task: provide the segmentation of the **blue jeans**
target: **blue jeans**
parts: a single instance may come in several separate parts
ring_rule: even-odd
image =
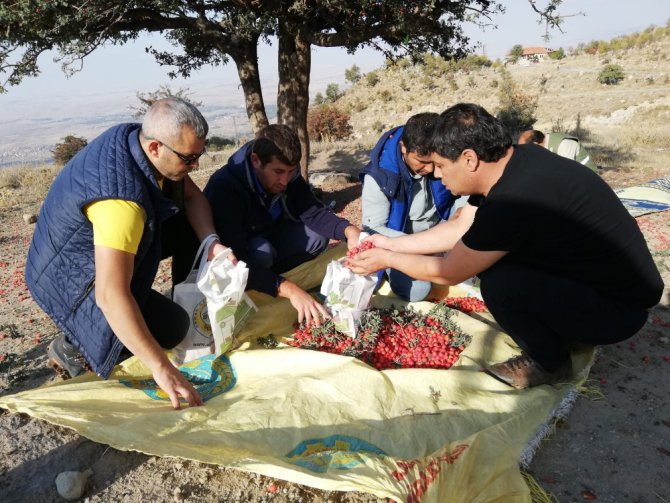
[[[387,269],[386,271],[392,291],[399,297],[406,301],[415,302],[424,300],[429,294],[432,287],[431,282],[427,281],[419,280],[412,278],[401,272],[393,269]]]
[[[308,228],[301,222],[296,222],[286,219],[282,219],[277,224],[268,234],[251,237],[248,242],[250,257],[253,262],[264,267],[271,268],[275,273],[280,274],[314,258],[326,249],[329,239],[324,237]]]

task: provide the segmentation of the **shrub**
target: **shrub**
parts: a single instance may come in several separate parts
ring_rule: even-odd
[[[624,72],[623,68],[619,65],[615,64],[607,64],[601,71],[597,79],[601,84],[610,85],[616,85],[625,78]]]
[[[75,154],[87,145],[87,140],[81,137],[77,137],[72,135],[68,135],[63,138],[61,143],[56,144],[51,151],[53,155],[56,164],[63,165],[75,156]]]
[[[219,150],[224,148],[227,146],[235,145],[235,141],[229,138],[218,136],[213,136],[207,139],[207,147],[212,150]]]
[[[562,47],[558,49],[553,51],[549,53],[549,58],[553,60],[560,60],[565,58],[565,53]]]
[[[352,83],[353,84],[357,83],[361,78],[361,74],[360,69],[357,65],[354,64],[351,68],[345,70],[345,80]]]
[[[380,91],[379,96],[382,102],[389,102],[393,100],[393,95],[390,91],[385,89],[385,90]]]
[[[328,141],[343,140],[350,137],[353,129],[349,121],[351,116],[332,105],[322,105],[310,109],[308,113],[307,122],[308,133],[313,140],[320,141]]]
[[[381,121],[377,120],[371,126],[374,131],[378,132],[382,132],[385,128],[385,126]]]
[[[523,49],[522,45],[518,44],[517,44],[512,47],[508,53],[508,59],[513,62],[516,62],[521,57],[523,53]]]
[[[380,79],[377,73],[378,72],[373,71],[369,72],[366,76],[366,81],[368,86],[373,87],[378,83],[379,83]]]
[[[197,107],[201,107],[203,103],[195,101],[190,98],[191,93],[188,88],[181,88],[176,91],[172,91],[170,87],[166,85],[162,85],[155,91],[141,93],[141,92],[136,93],[136,97],[140,102],[140,106],[132,106],[128,107],[133,111],[133,117],[137,119],[142,118],[145,114],[150,106],[156,101],[163,98],[172,97],[180,98]]]
[[[325,93],[327,102],[334,102],[342,96],[342,93],[339,88],[339,85],[335,83],[331,83],[327,85]]]
[[[507,70],[503,69],[501,72],[501,83],[499,87],[499,91],[500,109],[497,116],[505,125],[514,138],[522,131],[531,128],[536,121],[535,112],[537,108],[537,97],[523,93],[516,84]]]

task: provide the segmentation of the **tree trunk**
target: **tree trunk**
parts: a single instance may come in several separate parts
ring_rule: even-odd
[[[285,24],[280,22],[278,38],[278,74],[279,78],[277,102],[278,123],[290,126],[297,132],[301,145],[301,174],[305,180],[308,180],[308,166],[310,151],[309,138],[307,130],[307,115],[309,104],[309,85],[311,66],[311,44],[308,39],[300,34],[292,34]]]
[[[242,88],[244,93],[246,109],[252,130],[255,133],[269,124],[264,103],[261,86],[258,66],[257,43],[255,42],[241,48],[233,53],[231,51],[231,56],[236,64]]]

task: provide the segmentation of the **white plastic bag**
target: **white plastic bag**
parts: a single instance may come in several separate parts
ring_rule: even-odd
[[[364,276],[354,273],[344,265],[345,258],[330,262],[327,267],[326,274],[321,286],[320,293],[326,297],[325,304],[331,315],[337,330],[351,337],[355,337],[360,319],[363,313],[368,307],[373,293],[377,284],[377,274]],[[362,232],[359,242],[369,235]]]
[[[184,281],[174,286],[173,293],[173,301],[186,310],[190,318],[190,327],[185,337],[172,351],[172,359],[175,364],[179,364],[199,358],[205,355],[213,353],[214,349],[214,342],[208,314],[206,298],[197,286],[197,280],[200,269],[204,271],[207,265],[207,251],[217,236],[211,234],[203,240],[197,252],[190,272]]]
[[[228,248],[215,256],[212,261],[207,263],[205,268],[201,268],[198,273],[197,284],[200,290],[207,300],[207,308],[214,341],[214,354],[222,354],[233,348],[234,338],[247,321],[257,312],[257,307],[245,292],[249,271],[244,261],[238,261],[234,266],[228,257],[232,250]]]

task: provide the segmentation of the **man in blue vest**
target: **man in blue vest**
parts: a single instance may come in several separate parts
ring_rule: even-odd
[[[204,118],[194,106],[178,98],[172,97],[156,101],[148,110],[142,124],[123,124],[113,127],[91,142],[64,167],[52,185],[41,209],[26,263],[26,281],[33,298],[64,333],[48,346],[49,364],[64,374],[75,376],[89,369],[106,379],[118,361],[132,352],[150,369],[157,384],[168,396],[174,408],[180,408],[180,396],[192,406],[202,404],[202,399],[193,387],[169,360],[163,350],[176,346],[186,335],[190,323],[188,312],[151,288],[161,259],[175,250],[168,250],[166,245],[178,244],[194,232],[200,240],[215,232],[210,209],[206,199],[189,176],[204,152],[208,125]],[[210,258],[225,248],[216,240],[208,252]]]
[[[431,157],[430,142],[438,113],[421,113],[411,117],[404,126],[397,127],[383,134],[371,153],[370,160],[359,176],[363,184],[362,197],[362,224],[365,231],[393,238],[418,233],[442,224],[447,224],[456,199],[433,174],[434,169]],[[431,291],[431,282],[414,279],[395,269],[386,270],[392,291],[404,300],[417,301],[425,299]],[[474,217],[475,208],[466,204],[458,219],[458,229],[454,221],[442,229],[450,229],[445,235],[454,234],[453,245],[461,237]],[[390,246],[396,240],[387,240],[384,246]],[[449,250],[451,246],[446,246],[439,251]]]

